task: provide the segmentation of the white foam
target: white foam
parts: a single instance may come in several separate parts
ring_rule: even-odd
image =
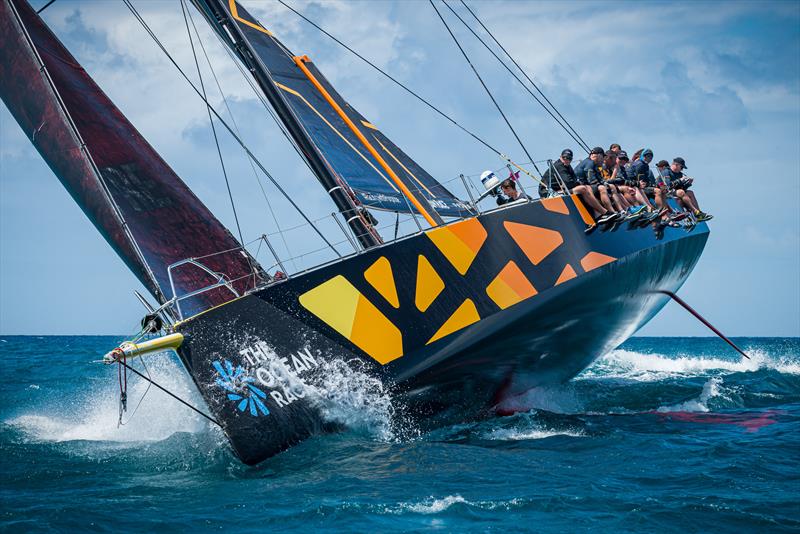
[[[713,371],[720,371],[724,373],[753,372],[763,369],[772,369],[784,374],[800,374],[800,362],[786,358],[774,358],[762,351],[756,350],[750,352],[751,359],[732,360],[719,358],[693,357],[689,355],[674,357],[669,357],[659,354],[647,354],[621,349],[617,349],[599,359],[577,378],[624,378],[639,381],[656,381],[666,378],[678,376],[701,376]]]
[[[445,496],[441,498],[430,497],[422,501],[418,502],[401,503],[396,506],[388,507],[383,510],[392,514],[400,514],[409,512],[426,515],[436,514],[445,511],[454,505],[461,504],[472,508],[476,508],[485,510],[508,509],[518,506],[523,502],[519,499],[512,499],[508,501],[470,501],[466,499],[459,494]]]
[[[569,430],[531,429],[525,429],[509,428],[507,429],[497,429],[483,436],[485,439],[503,441],[514,441],[535,440],[548,438],[556,436],[584,437],[584,434],[580,432]]]
[[[132,375],[128,376],[128,412],[123,415],[124,425],[117,427],[118,415],[119,390],[116,367],[109,367],[106,373],[107,379],[100,382],[99,387],[77,393],[77,397],[58,404],[49,405],[34,413],[23,414],[7,422],[35,440],[57,442],[80,440],[122,442],[160,441],[177,432],[198,432],[206,427],[204,420],[197,414],[156,388],[151,386],[134,416],[133,411],[147,388],[147,382]],[[191,384],[189,378],[180,366],[167,354],[148,356],[148,367],[153,380],[195,406],[204,408],[202,401]]]
[[[340,359],[329,360],[325,357],[315,357],[320,367],[312,373],[299,375],[294,371],[286,366],[269,342],[256,338],[249,338],[243,341],[250,345],[255,344],[268,361],[266,365],[270,375],[285,392],[290,391],[296,397],[305,399],[319,410],[325,421],[338,424],[352,430],[363,431],[376,438],[390,440],[394,439],[393,424],[395,410],[392,404],[392,399],[387,387],[381,380],[368,373],[363,362],[356,360],[345,361]],[[250,374],[255,371],[251,367]]]
[[[409,504],[405,506],[406,510],[421,514],[432,514],[441,512],[453,505],[459,503],[468,503],[462,496],[457,494],[458,495],[449,495],[443,498],[439,499],[432,498],[426,502],[422,502],[413,504]]]
[[[393,428],[394,409],[391,396],[384,383],[360,368],[360,363],[356,361],[347,362],[340,360],[333,360],[322,363],[322,371],[312,385],[307,385],[309,399],[317,405],[326,420],[341,424],[350,429],[365,431],[381,439],[392,440],[394,436]]]
[[[704,384],[700,395],[696,398],[677,404],[658,408],[657,411],[662,412],[701,412],[706,413],[711,411],[708,404],[709,400],[716,397],[728,398],[724,395],[723,388],[723,379],[719,377],[712,377]]]

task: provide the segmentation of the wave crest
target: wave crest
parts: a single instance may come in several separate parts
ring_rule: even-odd
[[[761,350],[754,350],[749,353],[751,359],[742,358],[738,360],[718,358],[695,357],[686,355],[671,357],[656,353],[648,354],[622,349],[617,349],[600,358],[577,378],[624,378],[639,381],[656,381],[672,377],[705,375],[713,371],[728,373],[755,372],[761,370],[772,370],[785,374],[800,375],[800,362],[785,357],[775,358]]]

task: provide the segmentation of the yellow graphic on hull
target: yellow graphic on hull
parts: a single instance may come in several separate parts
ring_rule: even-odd
[[[381,364],[385,364],[403,355],[402,335],[398,328],[354,286],[343,275],[338,275],[299,296],[299,301],[302,306]]]
[[[399,302],[394,279],[390,262],[387,258],[382,256],[377,260],[364,272],[364,276],[368,283],[374,288],[395,308],[399,308]]]
[[[445,287],[444,282],[424,255],[419,255],[418,262],[415,297],[415,304],[418,310],[424,313]]]
[[[430,339],[426,344],[427,345],[479,321],[480,317],[475,305],[472,300],[466,299]]]
[[[555,197],[547,198],[540,200],[541,204],[546,210],[566,215],[570,214],[569,213],[568,207],[561,196],[557,196]]]
[[[525,276],[515,262],[509,261],[493,281],[487,286],[486,291],[488,295],[501,309],[505,309],[537,294],[537,291],[531,283]]]
[[[564,242],[562,235],[557,231],[530,225],[505,221],[504,226],[513,239],[526,255],[533,265],[537,265]]]
[[[554,285],[558,285],[562,283],[577,277],[577,275],[574,269],[571,265],[567,264],[564,268],[556,281]]]
[[[482,224],[475,218],[470,218],[454,224],[432,230],[426,233],[429,238],[461,275],[465,274],[478,254],[488,235]]]
[[[616,258],[596,252],[590,252],[581,259],[580,263],[584,270],[587,272],[612,262],[617,260]]]

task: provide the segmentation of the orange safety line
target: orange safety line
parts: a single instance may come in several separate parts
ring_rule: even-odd
[[[347,115],[326,90],[313,75],[306,66],[304,62],[309,60],[307,56],[295,56],[293,59],[296,64],[338,114],[356,136],[389,175],[402,192],[432,227],[440,225],[433,216],[427,211],[383,158],[371,144]]]

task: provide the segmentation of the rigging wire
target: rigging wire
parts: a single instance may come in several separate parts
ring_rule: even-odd
[[[280,131],[312,174],[313,176],[314,172],[309,162],[296,142],[291,136],[285,126],[280,120],[271,106],[266,100],[260,89],[256,87],[252,79],[252,76],[246,73],[239,59],[235,57],[228,46],[217,32],[213,32],[222,46],[229,58],[236,67],[253,92],[256,97],[261,103],[268,113]],[[286,246],[286,239],[283,234],[287,229],[282,230],[278,227],[282,240]],[[293,266],[297,269],[296,263],[292,260]],[[287,253],[292,254],[287,245]]]
[[[259,168],[269,179],[278,190],[289,202],[292,206],[315,231],[326,244],[338,255],[340,255],[335,248],[319,229],[311,221],[305,213],[288,194],[257,158],[252,153],[243,141],[219,114],[201,93],[168,51],[133,5],[130,0],[122,0],[125,5],[178,71],[184,79],[234,139],[253,160]]]
[[[474,133],[460,124],[454,119],[445,113],[414,91],[349,46],[308,18],[283,0],[277,1],[338,44],[353,54],[381,74],[403,89],[455,126],[470,136],[491,151],[498,155],[502,155],[501,151],[494,147]]]
[[[229,105],[226,97],[206,50],[192,16],[191,11],[187,6],[186,12],[193,28],[199,44],[226,109],[230,117],[237,134],[241,136],[241,131]],[[255,165],[248,155],[247,159],[259,188],[271,214],[274,223],[280,234],[281,239],[288,254],[291,256],[291,252],[275,212],[256,169]],[[296,270],[297,266],[293,263]],[[223,48],[228,51],[227,47]]]
[[[510,130],[522,148],[529,160],[534,161],[534,159],[530,154],[522,141],[514,129],[507,117],[471,61],[469,57],[463,48],[438,9],[433,0],[429,0],[429,2],[459,49],[498,111],[501,115]],[[533,164],[538,174],[542,174],[535,162]]]
[[[569,122],[563,116],[556,107],[547,97],[538,86],[510,54],[506,49],[495,37],[492,33],[483,23],[464,0],[459,0],[461,3],[469,12],[486,32],[524,76],[542,97],[546,101],[580,141],[580,143],[587,152],[590,150],[589,146],[583,139]]]
[[[514,79],[518,81],[522,86],[531,96],[556,122],[580,147],[588,152],[590,150],[581,137],[568,129],[554,114],[527,86],[520,78],[492,49],[467,23],[446,1],[443,1],[444,4],[450,11],[495,58],[511,75]],[[505,51],[505,49],[495,40],[499,47]],[[477,18],[473,12],[473,17]],[[481,22],[481,26],[485,28]],[[518,64],[516,68],[520,68]]]
[[[244,244],[244,241],[238,216],[230,185],[229,180],[216,129],[210,109],[210,106],[206,106],[206,108],[218,155],[231,206],[239,236],[240,243]],[[207,99],[207,95],[192,36],[187,17],[185,4],[184,0],[180,0],[180,3],[190,45],[198,75],[201,89],[204,99]]]
[[[35,14],[39,14],[41,13],[47,8],[55,2],[57,0],[49,0],[48,2],[35,12],[37,13]]]
[[[221,423],[217,420],[176,395],[147,376],[146,376],[122,360],[117,360],[117,362],[128,370],[137,375],[165,393],[216,425],[222,427]]]
[[[123,422],[121,416],[118,422],[118,427],[126,425],[133,419],[144,400],[150,389],[152,385],[152,382],[148,382],[148,384],[146,388],[134,409],[127,419],[128,420]],[[143,359],[140,360],[144,369],[148,376],[148,380],[152,380],[148,369]]]

